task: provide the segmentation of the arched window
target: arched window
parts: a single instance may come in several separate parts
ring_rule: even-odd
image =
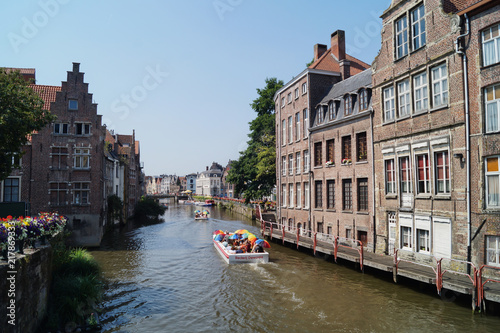
[[[352,113],[352,96],[348,94],[344,96],[344,114],[347,115],[351,115]]]
[[[360,90],[359,95],[359,110],[362,111],[367,110],[368,108],[369,103],[368,100],[368,90],[363,88],[363,89]]]
[[[333,120],[335,117],[335,105],[334,101],[330,101],[328,104],[328,110],[329,120]]]

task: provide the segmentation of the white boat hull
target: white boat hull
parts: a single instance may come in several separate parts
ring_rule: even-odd
[[[267,263],[269,260],[269,252],[257,253],[230,253],[222,246],[221,242],[213,240],[214,245],[217,250],[221,256],[228,264],[239,263]]]

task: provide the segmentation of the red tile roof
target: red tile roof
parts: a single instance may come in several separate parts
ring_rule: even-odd
[[[329,71],[340,72],[339,61],[335,59],[330,49],[329,48],[320,58],[309,66],[310,69],[314,69],[323,70]],[[371,66],[358,59],[347,54],[346,55],[346,59],[350,61],[350,76],[356,75],[361,72],[370,67]]]
[[[443,7],[445,12],[450,13],[456,13],[468,8],[478,3],[484,1],[482,0],[443,0]]]
[[[30,87],[36,92],[37,92],[44,101],[44,104],[43,109],[46,110],[50,110],[50,104],[51,102],[55,102],[56,98],[56,92],[61,91],[61,87],[59,86],[55,86],[41,85],[31,84]]]

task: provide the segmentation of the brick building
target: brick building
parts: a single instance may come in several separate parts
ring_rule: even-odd
[[[284,86],[274,95],[276,118],[276,128],[277,216],[279,223],[290,228],[298,228],[305,232],[321,230],[325,232],[333,231],[323,224],[323,218],[314,214],[314,222],[311,207],[312,184],[311,161],[312,142],[310,136],[310,128],[316,113],[316,107],[328,93],[334,84],[341,81],[366,69],[368,65],[350,56],[345,53],[345,36],[343,31],[339,30],[331,34],[331,46],[327,49],[326,45],[318,44],[314,45],[314,59],[312,64]]]
[[[462,54],[462,65],[467,75],[464,80],[467,88],[465,97],[469,115],[470,141],[466,146],[468,151],[463,157],[470,162],[470,209],[469,218],[471,222],[469,233],[471,247],[470,260],[478,267],[484,264],[500,267],[500,184],[499,180],[500,176],[500,125],[499,121],[500,103],[500,3],[493,1],[484,1],[472,0],[464,1],[444,1],[446,10],[459,16],[463,35],[457,42],[457,51]]]
[[[394,249],[401,249],[400,254],[413,260],[431,262],[433,257],[467,260],[467,232],[468,226],[466,196],[466,169],[464,160],[466,144],[462,60],[459,54],[455,53],[454,43],[460,32],[458,16],[446,13],[441,0],[412,1],[394,0],[389,8],[382,14],[383,24],[381,49],[373,64],[374,147],[376,178],[376,239],[378,251],[392,254]]]
[[[371,70],[366,70],[335,84],[328,93],[315,108],[314,116],[310,130],[310,138],[312,150],[312,182],[311,201],[312,221],[316,231],[330,235],[335,235],[347,240],[354,239],[362,242],[367,249],[374,251],[374,209],[373,184],[372,123],[371,90]]]

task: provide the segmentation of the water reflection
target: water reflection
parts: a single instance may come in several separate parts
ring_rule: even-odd
[[[103,318],[104,331],[111,332],[324,332],[496,332],[500,326],[499,318],[474,316],[469,309],[450,302],[443,302],[439,297],[420,293],[404,286],[328,262],[274,243],[270,251],[271,262],[267,264],[250,264],[228,265],[220,258],[211,241],[211,234],[215,229],[233,230],[245,228],[256,234],[260,231],[255,222],[211,208],[211,219],[207,221],[193,221],[193,207],[170,207],[166,213],[164,223],[127,230],[117,231],[106,236],[101,249],[93,253],[103,266],[105,276],[110,282],[106,295]]]

